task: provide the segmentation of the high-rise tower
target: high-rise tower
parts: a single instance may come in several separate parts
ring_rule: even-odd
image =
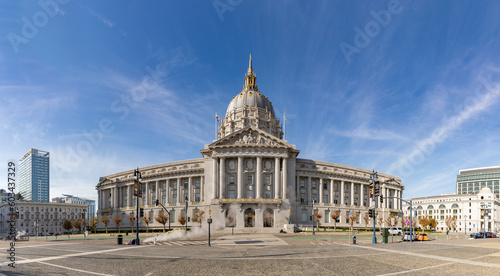
[[[19,191],[25,200],[40,202],[49,202],[50,173],[49,172],[49,160],[50,156],[49,152],[34,149],[30,149],[26,154],[24,154],[20,160],[19,167]]]

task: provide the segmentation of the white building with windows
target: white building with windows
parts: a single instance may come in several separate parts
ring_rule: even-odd
[[[87,205],[78,204],[41,202],[19,201],[15,201],[16,231],[27,234],[37,234],[58,233],[60,234],[64,232],[63,225],[65,220],[73,221],[76,220],[80,220],[85,216]],[[10,220],[13,214],[10,210],[10,205],[6,203],[0,205],[0,237],[4,237],[9,234]]]
[[[180,226],[177,219],[184,214],[185,199],[188,201],[188,221],[200,210],[205,211],[207,219],[209,209],[214,220],[225,220],[225,224],[247,232],[278,231],[286,224],[311,225],[312,206],[313,200],[322,217],[320,225],[333,227],[334,223],[329,214],[334,210],[340,210],[341,214],[337,221],[337,226],[347,226],[347,217],[350,210],[359,216],[354,227],[365,227],[361,217],[366,215],[372,203],[369,193],[370,170],[332,163],[298,158],[300,152],[294,145],[283,139],[282,126],[274,111],[272,103],[259,91],[250,56],[250,61],[243,88],[229,103],[226,114],[218,128],[218,139],[207,145],[200,151],[203,158],[172,162],[139,168],[142,174],[142,186],[143,196],[138,203],[152,219],[151,227],[163,227],[153,219],[163,210],[153,204],[157,198],[169,209],[172,226]],[[98,216],[107,215],[113,217],[117,215],[122,216],[122,221],[128,221],[128,216],[135,216],[136,199],[133,194],[134,169],[111,174],[100,178],[96,187],[98,194]],[[403,186],[399,177],[378,173],[381,184],[381,193],[386,197],[394,196],[402,197]],[[376,211],[386,217],[391,213],[399,214],[401,207],[398,200],[388,198]]]
[[[486,222],[486,231],[492,231],[496,232],[500,230],[500,200],[496,199],[495,194],[488,188],[482,188],[477,194],[443,194],[439,196],[435,196],[416,198],[412,198],[413,216],[417,216],[417,220],[425,216],[436,219],[437,222],[436,231],[445,231],[449,230],[446,224],[446,218],[450,217],[454,217],[456,221],[456,225],[455,229],[450,229],[451,232],[455,230],[461,233],[470,233],[484,231],[484,222]],[[405,216],[410,216],[410,205],[404,202],[403,206]],[[486,217],[482,215],[482,209],[485,209],[487,214]]]
[[[86,219],[88,221],[93,217],[95,217],[95,211],[96,213],[95,204],[95,200],[92,200],[81,197],[79,197],[71,195],[63,194],[63,196],[61,197],[56,197],[52,199],[52,202],[63,203],[83,204],[87,206],[87,210]]]

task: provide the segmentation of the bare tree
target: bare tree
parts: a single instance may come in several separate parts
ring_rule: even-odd
[[[147,227],[147,234],[149,231],[149,223],[151,222],[151,218],[148,214],[146,217],[146,214],[143,218],[143,220]]]
[[[167,215],[162,212],[160,212],[156,218],[155,216],[155,220],[163,225],[163,232],[165,232],[165,226],[167,222],[168,224],[168,219],[169,219],[168,215]]]
[[[184,225],[186,222],[186,218],[183,214],[179,217],[178,222],[182,225]]]
[[[114,222],[118,229],[118,233],[120,233],[120,225],[122,221],[122,215],[118,213],[113,217],[113,222]]]
[[[364,215],[363,219],[365,223],[365,231],[367,231],[367,225],[368,225],[370,221],[370,217],[369,217],[368,213],[365,213],[365,217]]]
[[[337,220],[340,216],[341,213],[340,210],[333,210],[330,215],[330,216],[334,222],[334,231],[336,231],[336,226]]]
[[[445,223],[447,226],[449,231],[450,230],[451,230],[455,228],[456,226],[456,218],[452,216],[449,216],[445,218]]]
[[[65,220],[63,224],[63,228],[67,231],[69,232],[73,227],[72,223],[70,222],[72,221],[66,220]],[[69,238],[69,235],[68,236]]]
[[[131,227],[132,235],[134,232],[134,223],[136,219],[134,213],[132,212],[129,216],[129,222]]]
[[[92,217],[89,221],[89,226],[94,229],[94,230],[96,234],[96,229],[98,225],[98,221],[97,217]]]
[[[317,226],[317,230],[319,230],[319,224],[320,220],[322,217],[323,216],[319,213],[319,209],[318,209],[314,210],[314,212],[313,219],[315,223]],[[313,227],[315,226],[313,223]]]
[[[101,223],[103,223],[103,226],[104,224],[106,231],[106,235],[108,232],[108,225],[110,221],[107,215],[103,215],[102,217],[101,215]]]
[[[354,223],[357,219],[358,215],[356,211],[354,211],[351,216],[349,216],[350,229],[352,232],[353,228],[353,225]]]
[[[204,216],[205,212],[203,211],[197,211],[195,217],[191,220],[194,222],[199,223],[200,227],[201,226],[204,219]]]

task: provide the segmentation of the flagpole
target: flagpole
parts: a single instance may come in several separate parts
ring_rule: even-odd
[[[284,129],[283,127],[284,135],[283,141],[284,140],[286,140],[286,116],[284,111],[283,110],[284,118],[283,123]]]
[[[214,117],[215,121],[215,140],[217,140],[217,111],[215,114],[215,119]]]

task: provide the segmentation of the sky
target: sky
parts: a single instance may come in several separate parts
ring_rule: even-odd
[[[70,194],[97,200],[96,186],[100,177],[134,168],[187,159],[201,158],[200,150],[215,139],[215,113],[224,116],[228,104],[242,89],[250,52],[260,91],[273,103],[275,114],[281,118],[286,114],[286,140],[301,150],[298,157],[347,165],[394,175],[402,179],[405,199],[455,192],[456,175],[463,169],[500,165],[500,32],[499,1],[266,1],[262,0],[152,1],[97,1],[43,0],[39,1],[1,1],[0,7],[0,166],[6,176],[8,162],[17,162],[31,147],[50,152],[50,198]],[[7,188],[6,178],[1,177],[0,188]]]

